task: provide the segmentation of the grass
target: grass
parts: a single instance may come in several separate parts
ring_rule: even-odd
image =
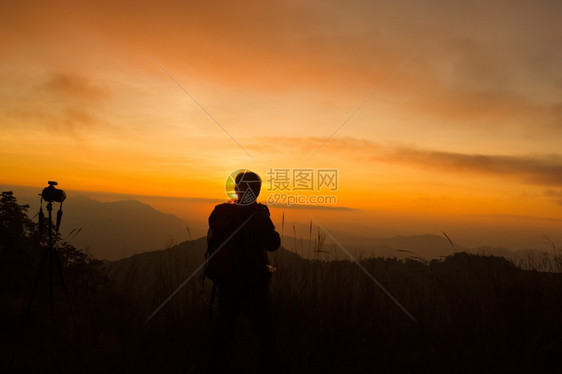
[[[315,236],[311,223],[305,240],[297,237],[294,225],[292,239],[283,236],[283,245],[291,247],[270,254],[271,263],[277,268],[271,283],[271,296],[278,343],[278,357],[272,365],[281,372],[301,373],[342,372],[350,373],[431,371],[438,372],[556,372],[562,369],[562,279],[559,249],[551,242],[553,254],[547,264],[541,259],[530,259],[524,264],[511,262],[503,258],[458,252],[440,260],[381,258],[362,258],[359,262],[388,289],[418,320],[414,323],[353,263],[347,260],[331,260],[338,249],[320,231]],[[211,282],[200,283],[193,278],[148,325],[142,325],[145,318],[201,264],[206,240],[201,238],[154,252],[141,254],[106,265],[111,282],[106,288],[86,294],[69,286],[77,325],[76,329],[66,320],[48,321],[48,301],[44,298],[35,305],[29,328],[17,343],[18,353],[9,358],[6,372],[26,369],[39,370],[41,360],[56,371],[120,372],[204,372],[208,361],[211,322],[207,319]],[[252,362],[256,353],[255,338],[245,320],[239,322],[238,352],[246,363]],[[5,321],[18,315],[16,304],[4,316]],[[55,310],[62,311],[65,305],[58,303]]]

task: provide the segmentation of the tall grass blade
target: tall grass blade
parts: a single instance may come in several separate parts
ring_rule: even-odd
[[[453,242],[447,234],[444,231],[442,232],[444,235],[448,240],[451,245],[455,251],[456,252],[458,251]]]

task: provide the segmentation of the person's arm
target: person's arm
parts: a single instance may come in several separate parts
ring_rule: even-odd
[[[277,233],[273,226],[273,231],[272,231],[267,239],[269,239],[264,243],[264,247],[266,250],[271,252],[277,250],[280,246],[281,242],[279,233]]]
[[[261,244],[264,249],[271,252],[277,250],[280,246],[281,243],[280,236],[276,231],[273,223],[271,220],[269,211],[266,205],[261,205],[262,210],[259,219],[260,219],[260,223],[259,227],[261,239]]]

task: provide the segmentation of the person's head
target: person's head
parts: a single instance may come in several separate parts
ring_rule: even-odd
[[[255,173],[250,171],[246,171],[238,174],[235,179],[235,191],[238,198],[237,202],[244,205],[251,204],[255,202],[260,193],[261,185],[262,182],[260,177]]]

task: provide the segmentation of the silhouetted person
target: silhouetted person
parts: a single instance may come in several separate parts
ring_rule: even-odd
[[[261,180],[258,175],[252,172],[245,172],[237,175],[235,181],[235,189],[238,199],[232,202],[217,205],[209,217],[208,246],[208,256],[215,251],[214,256],[210,258],[206,275],[213,280],[218,293],[218,308],[212,342],[211,372],[223,372],[226,368],[230,353],[235,321],[239,313],[244,313],[255,326],[259,339],[260,350],[259,359],[260,372],[263,372],[274,351],[274,335],[269,298],[269,281],[271,277],[267,251],[274,251],[280,247],[280,238],[271,220],[267,206],[256,202],[261,186]]]

